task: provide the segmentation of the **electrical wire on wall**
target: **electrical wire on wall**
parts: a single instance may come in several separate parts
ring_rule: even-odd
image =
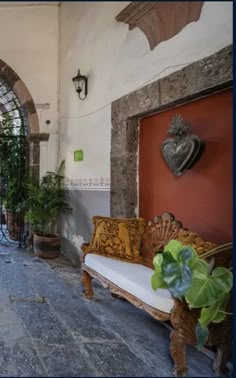
[[[128,95],[133,92],[141,88],[150,83],[161,75],[167,70],[174,68],[180,67],[183,68],[195,62],[196,61],[188,61],[190,62],[181,63],[174,65],[165,67],[165,68],[158,73],[153,76],[149,79],[129,92],[129,93],[126,93],[119,97],[119,98]],[[60,116],[60,119],[81,119],[89,116],[95,114],[100,111],[111,105],[112,103],[118,99],[118,98],[116,98],[115,98],[99,108],[98,108],[95,110],[80,116]],[[222,52],[221,54],[219,52],[219,55],[222,55],[222,56],[227,54],[226,52]],[[173,73],[176,72],[175,70]]]

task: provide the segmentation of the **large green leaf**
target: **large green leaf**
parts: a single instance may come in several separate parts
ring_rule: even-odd
[[[228,295],[224,295],[223,297],[216,302],[210,306],[206,308],[202,308],[200,316],[199,321],[202,327],[207,326],[211,323],[210,322],[218,323],[224,320],[225,315],[224,312],[228,299]]]
[[[179,252],[183,247],[182,243],[180,241],[174,240],[170,240],[166,246],[165,247],[163,251],[163,253],[168,252],[174,257],[172,258],[177,258]]]
[[[194,278],[204,279],[205,277],[208,273],[208,263],[202,259],[198,258],[194,259],[192,259],[189,261],[189,265],[193,271],[193,274]]]
[[[205,264],[200,263],[200,269],[195,268],[193,271],[193,275],[192,282],[191,286],[185,294],[185,298],[190,308],[198,308],[211,306],[216,301],[231,290],[232,286],[233,279],[232,274],[229,270],[223,267],[219,267],[214,269],[210,276],[205,270]]]
[[[178,261],[186,264],[190,262],[194,256],[193,257],[193,252],[192,248],[189,248],[189,246],[184,246],[186,247],[181,247],[183,248],[179,251],[178,260]]]
[[[154,257],[153,262],[155,270],[154,274],[151,277],[151,285],[154,291],[155,289],[155,291],[159,288],[166,288],[166,285],[163,279],[161,266],[163,261],[163,255],[160,253],[159,253]]]
[[[198,322],[195,330],[197,339],[197,345],[198,349],[201,349],[203,347],[207,340],[209,332],[207,327],[203,326]]]
[[[163,279],[161,274],[159,274],[155,272],[151,277],[151,285],[154,291],[155,289],[155,291],[160,288],[165,288],[167,287],[166,284]]]
[[[157,253],[159,254],[156,254],[153,260],[153,263],[155,270],[160,268],[161,270],[161,266],[163,261],[163,257],[162,253]]]
[[[187,289],[190,287],[192,279],[192,269],[188,266],[188,262],[192,257],[192,251],[187,248],[182,248],[178,254],[177,259],[173,257],[171,253],[166,251],[163,255],[163,259],[162,268],[163,278],[169,290],[173,296],[178,298],[184,295]]]

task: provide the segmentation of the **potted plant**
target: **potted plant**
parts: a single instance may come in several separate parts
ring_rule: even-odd
[[[63,182],[64,180],[64,175],[65,161],[63,160],[56,172],[47,172],[38,183],[33,179],[28,185],[28,190],[26,204],[27,209],[26,218],[29,222],[33,235],[33,246],[35,254],[44,258],[56,258],[60,253],[60,249],[61,243],[60,236],[57,232],[58,221],[60,214],[68,214],[72,211],[68,203],[67,192],[64,188]]]
[[[171,240],[165,247],[163,252],[156,255],[153,260],[155,271],[151,278],[152,289],[167,288],[174,297],[186,302],[190,309],[198,309],[199,315],[196,330],[197,344],[200,349],[208,339],[208,326],[212,323],[219,323],[223,321],[226,314],[225,310],[229,297],[233,282],[233,276],[230,268],[219,266],[215,267],[215,256],[224,249],[223,245],[199,256],[191,246],[183,246],[182,243],[176,240]]]

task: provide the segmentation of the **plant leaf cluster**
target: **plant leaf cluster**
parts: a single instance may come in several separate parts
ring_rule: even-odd
[[[34,232],[39,234],[42,236],[53,236],[56,232],[57,222],[59,217],[62,213],[67,214],[71,213],[72,210],[69,205],[68,192],[64,187],[64,175],[65,161],[63,160],[56,172],[47,172],[42,178],[40,183],[33,179],[32,178],[28,184],[27,191],[27,198],[25,206],[29,209],[26,214],[26,218],[29,222]]]
[[[231,271],[224,267],[214,267],[214,260],[207,262],[202,254],[201,258],[191,246],[183,246],[182,243],[176,240],[171,240],[165,247],[162,254],[158,254],[154,257],[153,262],[155,271],[151,278],[151,286],[155,291],[160,288],[167,288],[174,298],[184,299],[187,303],[190,309],[201,308],[200,315],[196,329],[198,347],[203,346],[206,341],[208,334],[208,326],[211,322],[218,323],[224,320],[225,316],[225,309],[233,282],[233,277]],[[210,256],[209,252],[205,255]]]
[[[14,213],[19,213],[22,209],[22,203],[24,202],[26,195],[25,180],[27,177],[27,170],[26,147],[24,140],[24,123],[22,118],[21,121],[21,126],[18,130],[13,124],[9,114],[3,114],[0,126],[0,138],[1,142],[0,147],[0,192],[1,202],[4,208]]]

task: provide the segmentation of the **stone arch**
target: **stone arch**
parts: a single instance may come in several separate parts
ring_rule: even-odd
[[[24,113],[27,124],[28,132],[29,135],[34,134],[39,134],[39,121],[34,102],[32,97],[28,89],[24,83],[13,69],[6,63],[0,59],[0,76],[5,79],[5,80],[12,89],[17,97],[21,105],[22,109]]]
[[[30,174],[39,179],[40,173],[40,147],[39,145],[40,141],[47,141],[50,135],[46,133],[40,133],[39,121],[35,105],[32,97],[28,89],[24,83],[15,71],[6,63],[0,59],[0,77],[4,79],[11,89],[12,89],[19,101],[25,117],[26,125],[28,134],[27,139],[29,143],[29,162]]]

